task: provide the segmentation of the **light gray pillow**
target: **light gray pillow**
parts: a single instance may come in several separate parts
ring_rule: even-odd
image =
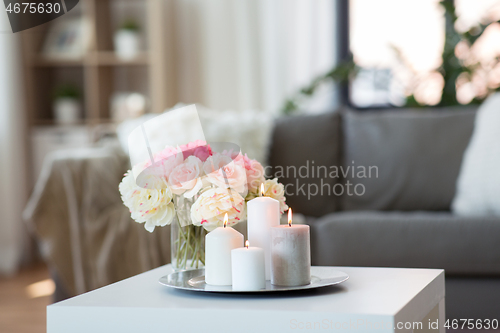
[[[347,112],[343,119],[344,142],[344,168],[355,166],[355,174],[349,171],[345,180],[351,183],[351,196],[345,193],[342,197],[342,206],[344,210],[399,210],[403,211],[422,210],[449,210],[455,191],[455,184],[459,171],[463,154],[472,134],[475,111],[470,109],[466,110],[462,108],[432,109],[402,109],[379,111]],[[363,174],[358,174],[359,167],[371,168],[371,178],[362,178]],[[354,188],[362,196],[353,194]],[[366,177],[370,176],[367,171]]]
[[[481,105],[477,114],[474,132],[469,145],[464,155],[462,166],[457,183],[457,191],[452,206],[453,213],[466,216],[483,215],[500,215],[500,94],[497,93],[491,96]]]

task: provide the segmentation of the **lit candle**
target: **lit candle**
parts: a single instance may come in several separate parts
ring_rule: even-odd
[[[227,227],[228,217],[225,213],[224,222],[224,227],[219,227],[206,235],[205,242],[205,283],[212,285],[232,285],[231,255],[231,250],[242,247],[244,238],[242,234],[230,227]]]
[[[265,288],[265,266],[264,253],[263,249],[256,247],[249,247],[249,241],[247,240],[243,248],[234,249],[231,251],[232,269],[232,289],[238,291],[253,291]]]
[[[263,249],[265,257],[265,266],[266,280],[270,280],[271,274],[271,227],[279,226],[280,222],[280,202],[272,198],[262,196],[251,200],[247,203],[247,221],[248,239],[252,244],[252,245]],[[264,184],[261,184],[261,195],[264,195]]]
[[[288,210],[288,225],[273,226],[272,231],[271,260],[272,264],[271,282],[273,285],[286,286],[295,286],[306,285],[310,283],[310,234],[308,225],[292,225],[292,209]]]

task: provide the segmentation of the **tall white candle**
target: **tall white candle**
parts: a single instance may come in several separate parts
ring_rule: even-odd
[[[249,247],[249,241],[247,240],[244,248],[233,249],[231,252],[232,268],[232,289],[236,291],[253,291],[265,288],[265,268],[264,253],[263,249],[255,247]]]
[[[205,242],[205,283],[212,285],[232,285],[231,255],[231,250],[242,247],[243,245],[244,238],[242,234],[230,227],[227,227],[227,213],[224,219],[224,227],[219,227],[206,235]]]
[[[295,286],[306,285],[310,283],[310,234],[308,225],[292,225],[292,211],[289,209],[288,225],[283,225],[272,227],[272,236],[271,257],[272,264],[271,283],[274,285],[287,286]]]
[[[266,280],[270,280],[271,274],[271,227],[280,225],[280,202],[270,197],[258,197],[251,200],[247,203],[247,222],[248,240],[253,246],[261,248],[264,250],[265,260],[265,266]],[[263,183],[261,186],[261,193],[263,193]]]

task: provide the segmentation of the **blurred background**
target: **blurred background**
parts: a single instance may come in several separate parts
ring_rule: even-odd
[[[44,250],[23,218],[34,212],[27,205],[38,179],[42,178],[46,156],[56,151],[113,145],[120,140],[120,125],[150,114],[158,114],[179,104],[197,104],[213,117],[232,116],[264,119],[270,124],[276,119],[306,114],[319,114],[343,106],[362,110],[384,108],[444,106],[478,104],[500,87],[500,0],[494,0],[258,0],[81,0],[77,6],[57,20],[15,34],[9,33],[9,24],[4,7],[0,12],[0,180],[0,276],[0,313],[9,313],[13,321],[27,306],[20,301],[24,296],[37,309],[49,303],[56,287],[42,259]],[[11,330],[31,332],[44,330],[44,312],[31,324]]]

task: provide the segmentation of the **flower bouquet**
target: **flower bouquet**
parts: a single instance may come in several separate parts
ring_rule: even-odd
[[[204,240],[206,233],[223,226],[224,214],[228,215],[228,227],[246,220],[246,202],[260,195],[269,196],[279,201],[282,214],[288,208],[285,202],[284,186],[275,179],[269,180],[264,179],[264,168],[258,161],[253,160],[233,149],[227,149],[217,153],[206,142],[199,140],[176,148],[168,147],[151,157],[151,161],[146,161],[135,166],[125,174],[119,188],[123,203],[129,208],[132,219],[139,223],[145,223],[145,229],[152,233],[156,226],[172,225],[171,239],[172,257],[172,264],[175,270],[196,269],[204,265]],[[261,186],[264,193],[259,193]]]

